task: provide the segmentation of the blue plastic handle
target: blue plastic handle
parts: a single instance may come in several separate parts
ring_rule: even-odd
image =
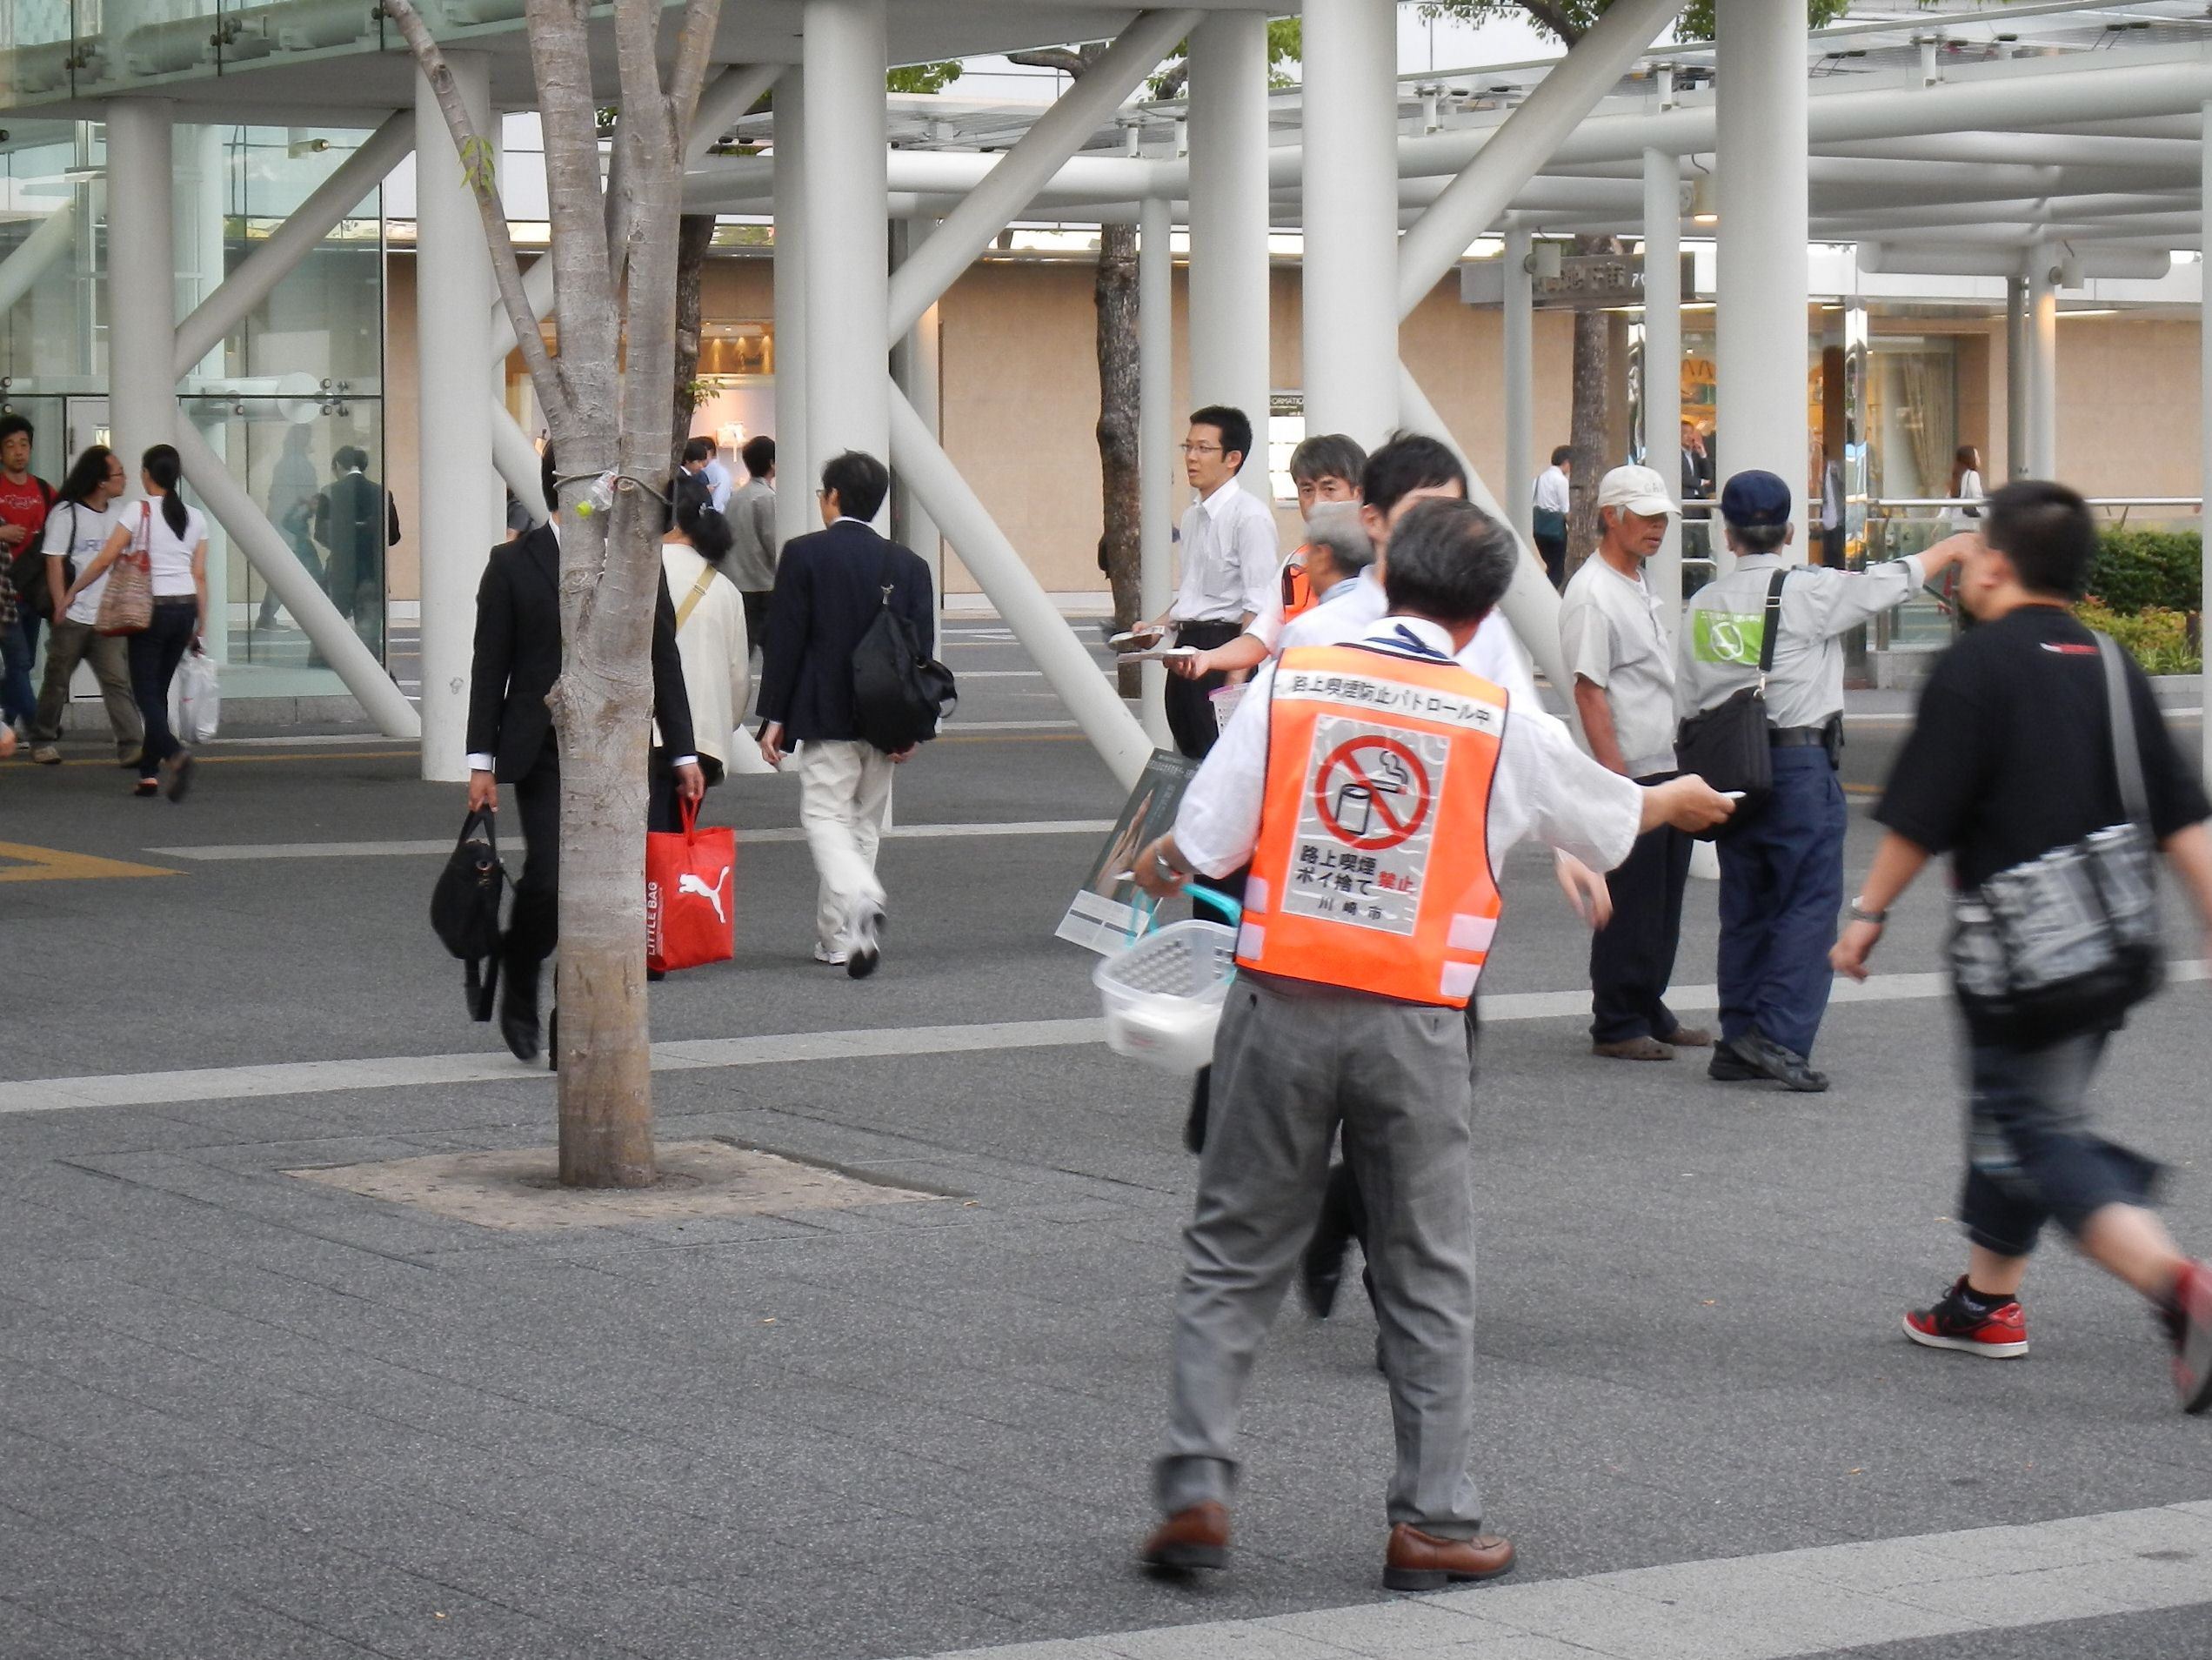
[[[1242,907],[1237,900],[1218,891],[1196,883],[1186,885],[1185,892],[1194,900],[1201,901],[1220,913],[1231,927],[1240,923]],[[1140,890],[1133,895],[1133,911],[1140,919],[1141,926],[1133,929],[1128,937],[1132,943],[1149,932],[1156,922],[1157,903]]]

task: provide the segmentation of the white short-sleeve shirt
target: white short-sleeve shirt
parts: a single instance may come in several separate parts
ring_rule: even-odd
[[[1634,577],[1623,575],[1599,554],[1593,554],[1569,579],[1562,595],[1560,627],[1562,651],[1570,673],[1605,691],[1621,752],[1631,778],[1671,772],[1675,768],[1675,671],[1673,649],[1661,619],[1661,604],[1641,567]]]

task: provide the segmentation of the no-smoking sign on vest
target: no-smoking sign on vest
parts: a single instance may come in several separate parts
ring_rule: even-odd
[[[1294,913],[1410,936],[1414,929],[1421,887],[1426,880],[1438,800],[1451,753],[1447,738],[1337,716],[1322,716],[1316,722],[1284,907]]]

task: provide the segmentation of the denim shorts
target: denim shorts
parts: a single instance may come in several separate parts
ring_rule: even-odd
[[[1961,1222],[1971,1242],[2002,1255],[2021,1256],[2032,1252],[2045,1221],[2053,1221],[2076,1237],[2091,1215],[2109,1203],[2145,1204],[2152,1200],[2162,1172],[2159,1163],[2090,1131],[2087,1093],[2110,1034],[2094,1031],[2031,1052],[1980,1043],[1971,1047],[1967,1170],[1960,1205]]]

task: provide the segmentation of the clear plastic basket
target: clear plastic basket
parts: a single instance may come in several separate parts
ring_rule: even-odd
[[[1223,1002],[1235,970],[1236,930],[1220,923],[1193,920],[1177,922],[1137,940],[1130,948],[1096,965],[1093,978],[1103,998],[1107,1043],[1115,1052],[1174,1071],[1193,1073],[1209,1062]]]

